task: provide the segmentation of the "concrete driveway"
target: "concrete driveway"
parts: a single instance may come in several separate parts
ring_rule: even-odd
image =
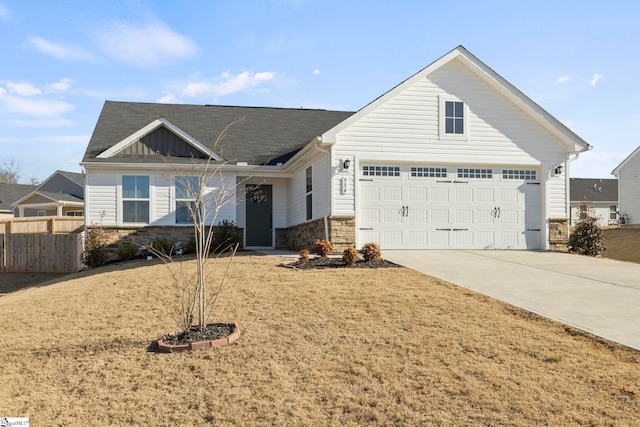
[[[640,264],[629,263],[605,259],[551,252],[520,251],[402,250],[385,250],[383,254],[385,259],[492,297],[532,312],[567,324],[603,338],[640,350]]]

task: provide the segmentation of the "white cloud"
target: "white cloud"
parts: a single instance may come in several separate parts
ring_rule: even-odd
[[[32,84],[24,82],[5,82],[5,86],[7,87],[9,93],[18,95],[23,96],[29,96],[40,95],[42,94],[41,90],[33,86]]]
[[[589,83],[592,87],[595,87],[598,81],[604,77],[604,76],[601,75],[597,73],[595,73],[592,79]]]
[[[111,27],[101,33],[98,37],[102,48],[111,56],[125,63],[136,66],[143,67],[153,66],[176,59],[182,59],[192,57],[197,53],[198,49],[194,42],[189,38],[175,32],[161,22],[152,22],[145,24],[126,24],[116,20]]]
[[[87,144],[91,138],[91,134],[77,134],[73,135],[57,135],[47,136],[46,140],[50,142],[71,143],[76,143]]]
[[[73,79],[69,78],[64,78],[57,82],[48,84],[46,87],[47,92],[64,92],[68,90],[71,86],[71,85],[74,81]]]
[[[316,68],[316,70],[315,68],[312,72],[313,75],[318,75],[320,74],[320,70]]]
[[[183,96],[191,98],[205,96],[221,96],[256,88],[266,82],[273,80],[278,74],[274,72],[261,72],[245,71],[238,74],[232,74],[228,72],[223,73],[212,81],[201,81],[188,83],[182,91]]]
[[[563,76],[561,76],[557,78],[556,82],[560,84],[562,84],[566,83],[570,81],[570,77],[567,75]]]
[[[0,92],[0,107],[11,113],[16,113],[30,116],[47,117],[60,115],[75,109],[74,105],[66,102],[39,97],[26,97],[9,94],[6,92]]]
[[[169,93],[157,99],[156,102],[160,103],[173,104],[180,104],[181,102],[173,93]]]
[[[89,60],[93,59],[93,56],[85,50],[76,46],[67,46],[59,44],[37,37],[31,37],[29,40],[33,47],[42,52],[57,59]]]

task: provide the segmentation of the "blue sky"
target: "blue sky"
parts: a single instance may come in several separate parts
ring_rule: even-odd
[[[640,144],[640,86],[637,79],[640,68],[640,1],[572,1],[460,0],[453,2],[418,0],[414,1],[278,0],[244,1],[145,1],[131,0],[93,1],[0,1],[0,164],[12,158],[20,165],[22,183],[33,177],[42,180],[58,169],[76,171],[105,100],[357,110],[457,46],[462,45],[595,147],[571,165],[572,177],[611,178],[610,171]]]

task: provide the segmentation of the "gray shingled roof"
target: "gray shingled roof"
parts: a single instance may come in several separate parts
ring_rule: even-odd
[[[570,178],[570,201],[573,202],[585,201],[598,202],[618,202],[618,179],[600,179]]]
[[[41,194],[50,198],[55,201],[76,202],[82,203],[85,201],[81,198],[77,197],[73,195],[60,192],[54,192],[44,191],[38,190],[37,192]]]
[[[58,170],[57,172],[62,175],[70,179],[75,182],[81,186],[84,186],[85,180],[85,176],[81,173],[70,172],[66,171]]]
[[[284,163],[314,138],[320,135],[353,114],[348,112],[306,109],[296,109],[253,107],[211,106],[176,104],[162,104],[106,101],[103,108],[84,156],[83,162],[154,162],[158,159],[139,157],[124,159],[120,156],[116,159],[98,159],[96,156],[162,116],[209,148],[224,128],[231,123],[240,119],[245,119],[234,125],[222,142],[222,148],[214,151],[221,157],[230,162],[242,161],[251,164],[269,164]]]
[[[0,211],[12,211],[12,208],[11,204],[26,195],[35,190],[36,186],[32,185],[16,184],[0,183]]]

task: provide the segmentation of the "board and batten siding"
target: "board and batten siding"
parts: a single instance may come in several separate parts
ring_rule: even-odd
[[[540,172],[545,173],[566,160],[568,149],[564,150],[560,141],[517,106],[499,93],[458,60],[453,60],[395,96],[353,124],[337,133],[332,155],[333,166],[338,166],[341,159],[350,158],[362,161],[407,162],[436,164],[501,165],[515,167],[544,168]],[[443,100],[457,99],[464,102],[467,134],[465,138],[440,138],[440,106]],[[334,193],[333,213],[337,215],[354,215],[354,198],[353,189],[356,182],[358,169],[354,167],[348,175],[348,191],[341,195],[341,178],[347,175],[342,172],[335,174],[332,182]],[[566,185],[551,185],[547,190],[548,197],[566,201]]]
[[[629,224],[640,224],[640,154],[636,153],[633,157],[626,162],[620,170],[618,175],[619,191],[619,209],[621,215],[627,215],[629,218]]]
[[[288,212],[287,219],[287,227],[303,223],[307,221],[306,216],[306,169],[312,165],[313,208],[312,213],[312,219],[316,219],[330,215],[330,181],[329,159],[328,154],[319,153],[312,159],[304,164],[293,173],[292,178],[288,180],[287,195],[288,193],[287,208]]]

